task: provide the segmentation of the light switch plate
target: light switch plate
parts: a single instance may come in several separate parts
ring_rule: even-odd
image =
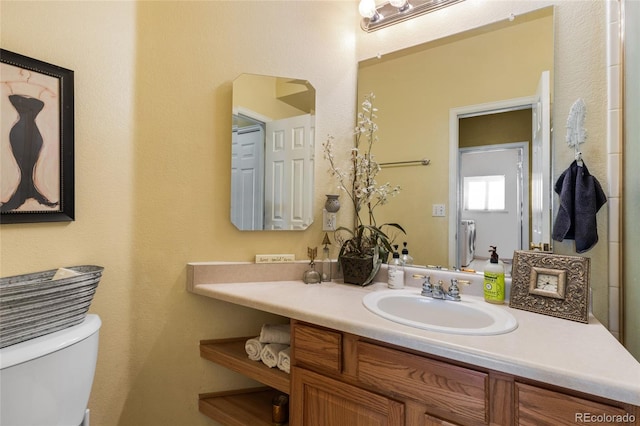
[[[325,209],[323,209],[323,215],[322,230],[325,231],[335,231],[336,229],[337,214],[333,212],[329,212]]]
[[[444,204],[433,204],[432,207],[432,216],[435,217],[445,217],[446,215],[446,209]]]

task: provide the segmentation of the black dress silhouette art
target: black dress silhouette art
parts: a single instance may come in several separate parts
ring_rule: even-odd
[[[1,212],[8,212],[16,209],[23,205],[29,198],[35,199],[38,203],[50,207],[56,206],[59,202],[50,202],[37,188],[34,181],[35,168],[43,145],[43,139],[35,121],[37,116],[45,105],[40,99],[19,95],[10,95],[9,99],[19,115],[19,119],[10,131],[9,137],[11,149],[20,171],[20,182],[10,199],[2,204],[0,208]]]

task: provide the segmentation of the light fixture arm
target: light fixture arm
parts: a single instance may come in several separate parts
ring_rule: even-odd
[[[391,0],[376,7],[373,14],[371,8],[372,0],[361,0],[361,6],[366,3],[368,13],[362,13],[364,7],[360,7],[361,14],[363,18],[361,22],[361,27],[364,31],[371,32],[415,17],[459,2],[464,0]]]

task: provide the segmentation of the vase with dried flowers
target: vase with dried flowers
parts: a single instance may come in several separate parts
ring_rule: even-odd
[[[373,145],[378,142],[377,131],[379,126],[375,123],[377,109],[373,104],[375,97],[373,93],[365,96],[358,114],[358,121],[355,131],[355,145],[349,148],[350,154],[347,167],[343,168],[339,166],[335,154],[336,149],[334,137],[329,136],[323,145],[325,159],[329,161],[331,175],[338,180],[338,189],[346,194],[354,209],[354,227],[350,228],[342,226],[336,229],[335,234],[336,241],[340,244],[339,262],[343,272],[344,282],[361,285],[366,285],[371,283],[383,262],[392,250],[390,236],[382,229],[393,228],[405,233],[405,230],[397,223],[385,223],[378,226],[374,214],[375,208],[386,203],[400,192],[400,186],[392,186],[389,182],[379,185],[375,179],[381,169],[372,152]]]

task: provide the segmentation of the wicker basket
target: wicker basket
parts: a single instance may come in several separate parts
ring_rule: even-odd
[[[0,278],[0,348],[15,344],[60,330],[81,323],[84,319],[91,303],[104,268],[99,266],[86,265],[66,268],[79,274],[74,276],[56,280],[52,280],[57,270],[52,270],[4,278]]]

